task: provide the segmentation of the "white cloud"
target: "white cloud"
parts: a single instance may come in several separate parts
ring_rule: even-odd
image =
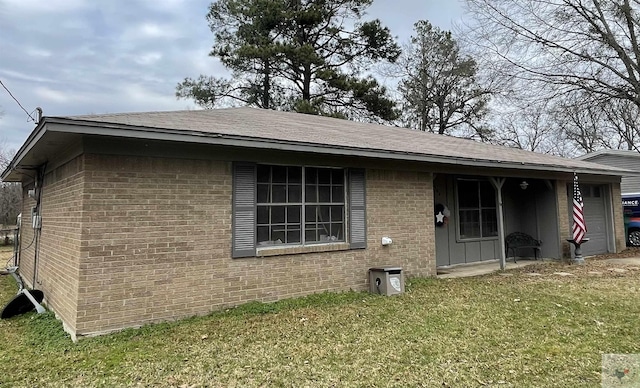
[[[130,108],[126,110],[169,110],[180,109],[177,107],[185,103],[178,103],[174,95],[170,95],[165,93],[160,93],[153,91],[141,84],[127,84],[122,86],[120,90],[121,96],[119,97],[120,101],[125,102]]]
[[[69,95],[70,94],[55,90],[45,87],[37,87],[34,91],[35,95],[42,99],[46,102],[65,103],[70,101]]]
[[[139,64],[144,66],[151,65],[157,62],[162,59],[163,56],[162,53],[156,52],[147,52],[149,53],[145,53],[135,56],[134,61]]]
[[[157,23],[146,22],[137,26],[130,32],[136,35],[134,35],[129,37],[148,38],[176,38],[182,35],[178,30],[169,25],[161,25]]]
[[[25,50],[27,55],[38,58],[46,58],[51,56],[52,55],[51,51],[34,47],[30,47]]]
[[[26,81],[44,83],[57,83],[56,79],[49,77],[43,77],[39,74],[27,74],[23,72],[14,71],[12,70],[0,69],[0,75],[4,78],[8,78],[14,80]]]
[[[85,0],[48,0],[44,1],[40,0],[3,0],[3,5],[5,5],[14,12],[28,12],[33,14],[42,13],[66,13],[88,7],[89,2]]]

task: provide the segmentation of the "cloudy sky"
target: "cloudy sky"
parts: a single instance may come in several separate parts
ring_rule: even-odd
[[[61,116],[82,114],[191,109],[197,108],[191,101],[175,99],[175,85],[186,77],[196,77],[201,74],[214,75],[225,74],[225,69],[208,55],[213,40],[205,19],[210,0],[0,0],[0,80],[32,116],[36,117],[35,108],[42,107],[45,116]],[[368,12],[368,19],[379,18],[403,42],[407,41],[417,20],[424,19],[443,29],[449,29],[462,18],[461,0],[376,0]],[[34,127],[27,115],[0,84],[0,146],[15,150],[20,147]]]

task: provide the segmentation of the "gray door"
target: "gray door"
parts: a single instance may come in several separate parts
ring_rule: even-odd
[[[583,255],[593,255],[607,253],[607,239],[608,231],[606,217],[606,212],[604,187],[593,185],[581,185],[581,190],[583,195],[584,205],[584,213],[587,230],[586,236],[590,240],[582,246]]]

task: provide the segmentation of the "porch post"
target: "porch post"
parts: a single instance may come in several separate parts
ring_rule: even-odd
[[[504,242],[505,238],[504,233],[504,218],[503,211],[502,188],[506,178],[498,178],[490,177],[490,180],[496,190],[497,194],[498,216],[497,223],[498,221],[498,234],[500,246],[499,250],[500,254],[499,258],[500,260],[500,269],[505,271],[506,265],[506,258],[504,246]]]

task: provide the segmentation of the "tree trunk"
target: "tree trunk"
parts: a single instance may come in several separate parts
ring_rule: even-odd
[[[310,88],[311,84],[311,72],[310,65],[306,64],[304,68],[303,81],[303,90],[302,99],[305,101],[310,102],[311,96]]]
[[[264,78],[263,82],[262,101],[262,107],[265,109],[270,109],[270,63],[269,59],[265,59],[264,64]]]

